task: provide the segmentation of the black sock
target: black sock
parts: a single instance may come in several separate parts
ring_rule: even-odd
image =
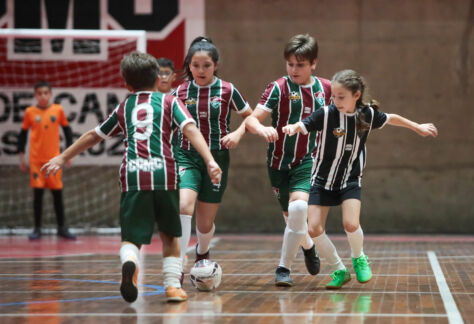
[[[63,227],[64,225],[64,210],[63,205],[62,190],[60,189],[58,190],[51,190],[52,196],[53,194],[54,207],[56,215],[57,222],[58,228]]]
[[[34,199],[33,203],[34,211],[34,223],[35,229],[41,227],[42,215],[42,206],[43,194],[44,190],[40,188],[35,188],[33,189],[34,195]]]

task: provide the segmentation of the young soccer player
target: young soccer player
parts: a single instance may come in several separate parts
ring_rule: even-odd
[[[330,206],[342,205],[342,212],[343,224],[351,249],[352,262],[357,280],[362,283],[369,281],[372,275],[367,256],[363,253],[363,232],[360,226],[361,190],[361,183],[362,171],[367,160],[365,144],[367,137],[372,129],[382,128],[386,124],[408,128],[423,136],[437,136],[437,129],[432,123],[418,124],[396,114],[389,114],[378,111],[378,105],[374,100],[369,104],[363,102],[364,91],[366,87],[364,80],[353,70],[343,70],[334,75],[331,86],[333,102],[330,106],[316,111],[302,121],[285,126],[282,131],[290,137],[298,133],[307,134],[311,132],[321,132],[322,139],[318,149],[314,167],[311,178],[311,189],[309,201],[309,232],[313,238],[320,253],[334,269],[331,280],[325,287],[329,289],[337,289],[350,280],[351,276],[348,270],[342,262],[334,246],[325,233],[325,225]]]
[[[180,213],[183,235],[180,240],[181,244],[181,255],[184,260],[191,233],[191,221],[196,204],[196,230],[198,242],[196,249],[196,261],[209,258],[209,245],[215,231],[214,219],[226,187],[229,163],[229,149],[236,148],[245,132],[245,126],[244,122],[234,131],[230,132],[230,118],[231,110],[235,110],[242,118],[249,116],[252,111],[248,104],[234,85],[217,77],[217,72],[219,56],[217,49],[210,39],[203,37],[198,37],[192,43],[188,51],[183,64],[184,77],[188,80],[179,86],[176,91],[176,95],[184,102],[197,124],[201,132],[209,146],[214,157],[223,171],[221,182],[213,185],[205,172],[205,166],[203,162],[187,139],[183,138],[178,155],[178,160],[180,176]]]
[[[172,85],[176,78],[175,67],[173,61],[165,57],[157,58],[157,62],[159,66],[158,81],[157,90],[165,94],[173,94],[173,90]]]
[[[137,285],[139,250],[142,244],[149,244],[154,230],[154,222],[157,221],[163,245],[163,268],[165,292],[168,301],[184,301],[188,297],[180,285],[181,263],[179,241],[181,234],[177,166],[171,152],[171,132],[177,126],[193,145],[202,158],[212,183],[219,183],[222,172],[212,156],[204,139],[197,128],[193,119],[180,100],[173,96],[155,92],[158,72],[157,61],[150,55],[138,52],[132,52],[121,60],[121,73],[127,85],[127,89],[134,93],[121,103],[102,124],[84,134],[70,147],[60,155],[54,158],[43,167],[47,173],[57,172],[69,159],[101,141],[122,132],[125,137],[125,148],[123,161],[120,170],[120,184],[122,192],[120,207],[120,217],[122,244],[120,251],[122,266],[122,280],[120,290],[123,297],[128,303],[136,300],[138,293]]]
[[[330,81],[311,75],[317,66],[318,46],[314,38],[307,34],[293,36],[285,46],[284,55],[288,75],[269,84],[254,112],[246,121],[246,127],[252,133],[264,137],[269,144],[267,157],[268,171],[273,190],[281,205],[286,223],[281,254],[280,263],[276,270],[276,278],[275,282],[277,286],[292,286],[293,282],[290,277],[290,270],[299,246],[302,245],[305,258],[305,264],[309,273],[313,275],[319,273],[320,263],[313,242],[308,234],[307,217],[308,200],[310,187],[310,176],[313,160],[312,153],[317,142],[317,134],[301,135],[294,137],[285,136],[282,131],[282,127],[289,123],[294,123],[310,115],[324,106],[326,98],[330,97]],[[272,126],[266,127],[261,124],[270,114],[272,118]]]
[[[59,126],[61,126],[64,132],[66,143],[66,147],[72,143],[72,131],[69,125],[61,105],[50,103],[52,93],[50,84],[45,81],[39,81],[34,85],[35,97],[37,104],[26,109],[19,138],[18,144],[20,168],[23,172],[27,172],[27,167],[24,154],[27,140],[28,131],[31,127],[29,155],[30,185],[33,189],[34,197],[33,203],[34,215],[34,231],[28,236],[32,241],[41,238],[42,209],[43,193],[46,188],[51,190],[57,222],[57,235],[67,239],[75,239],[76,237],[70,233],[65,224],[62,191],[63,186],[62,179],[62,172],[58,172],[54,177],[46,178],[40,171],[41,166],[60,152],[60,141]]]

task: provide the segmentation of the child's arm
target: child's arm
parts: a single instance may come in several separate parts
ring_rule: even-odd
[[[246,131],[245,120],[245,118],[251,115],[252,114],[252,110],[251,109],[247,109],[246,111],[241,114],[242,118],[244,119],[238,128],[234,131],[230,133],[223,137],[221,141],[223,146],[227,148],[228,149],[232,149],[238,146],[239,143]]]
[[[98,135],[94,128],[83,135],[75,142],[63,152],[59,155],[53,158],[48,162],[42,166],[41,171],[46,171],[45,175],[48,176],[51,171],[54,175],[60,169],[64,167],[65,163],[77,155],[91,147],[101,142],[104,139]]]
[[[431,123],[419,124],[401,116],[396,114],[387,114],[389,119],[387,123],[390,125],[409,128],[423,137],[430,136],[436,137],[438,135],[438,131],[434,124]]]
[[[193,147],[197,150],[204,160],[206,164],[208,173],[211,178],[212,183],[216,184],[220,183],[222,171],[214,159],[204,138],[199,130],[194,123],[188,123],[182,128],[182,132],[187,138],[191,143]]]
[[[266,127],[260,123],[264,120],[270,115],[270,112],[264,110],[257,107],[250,116],[246,117],[245,124],[246,129],[250,131],[252,134],[256,134],[261,136],[265,138],[268,143],[278,141],[278,134],[275,128],[271,127]]]
[[[303,129],[301,125],[303,125],[302,122],[300,122],[293,124],[289,124],[285,126],[282,128],[282,132],[289,135],[290,136],[292,136],[298,133],[303,132]]]

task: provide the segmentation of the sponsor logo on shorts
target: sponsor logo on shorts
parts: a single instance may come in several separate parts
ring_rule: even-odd
[[[186,168],[181,166],[179,168],[179,176],[184,176],[185,172],[186,172]]]
[[[131,172],[141,171],[146,172],[152,172],[163,168],[164,164],[163,165],[163,161],[161,158],[155,157],[156,158],[146,159],[140,158],[133,160],[129,160],[128,163],[128,171]]]
[[[345,135],[346,133],[344,129],[342,128],[334,128],[333,131],[333,135],[337,137],[341,137]]]
[[[280,191],[278,187],[272,187],[273,194],[274,194],[277,199],[280,199]]]

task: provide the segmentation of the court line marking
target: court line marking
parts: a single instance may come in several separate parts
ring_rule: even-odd
[[[434,251],[428,251],[427,253],[433,272],[435,275],[436,280],[443,302],[445,308],[447,313],[449,323],[464,323],[460,313],[454,300],[452,296],[444,275]]]
[[[412,318],[444,318],[448,316],[445,314],[407,314],[373,313],[319,313],[315,312],[295,313],[219,313],[204,312],[200,313],[142,313],[138,314],[132,313],[55,313],[40,313],[36,314],[26,313],[12,313],[0,314],[0,317],[131,317],[135,318],[146,317],[211,317],[309,317],[363,317],[382,317],[389,318],[393,317]]]
[[[118,273],[94,273],[86,274],[82,273],[78,274],[70,273],[21,273],[23,274],[15,273],[0,273],[0,276],[33,276],[37,277],[58,276],[76,276],[80,277],[89,276],[121,276],[121,273],[117,272]],[[434,274],[382,274],[378,273],[373,275],[373,277],[391,277],[395,276],[402,277],[434,277]],[[222,276],[273,276],[275,275],[274,271],[269,273],[223,273]],[[291,276],[312,276],[312,275],[305,273],[291,273]],[[152,273],[144,273],[143,276],[163,276],[163,273],[150,274]],[[332,273],[319,273],[314,276],[330,276]],[[189,274],[185,273],[185,276],[189,276]]]

